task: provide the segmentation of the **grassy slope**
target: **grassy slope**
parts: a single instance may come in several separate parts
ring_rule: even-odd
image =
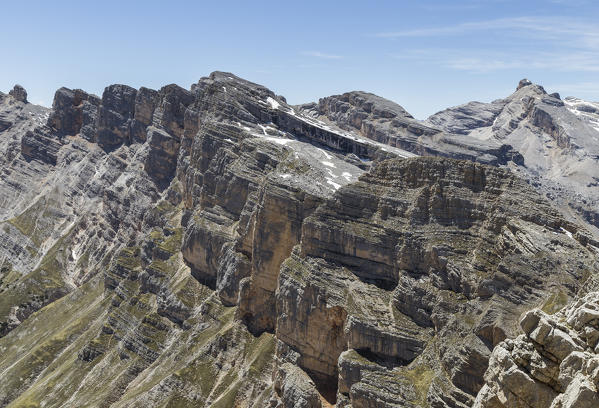
[[[164,406],[175,407],[208,406],[249,406],[253,403],[264,405],[268,396],[274,352],[274,338],[270,333],[254,338],[241,323],[234,320],[235,308],[223,306],[213,291],[196,281],[183,261],[179,251],[181,237],[180,216],[174,208],[168,208],[172,223],[163,231],[152,230],[150,237],[156,246],[172,255],[167,261],[154,261],[148,266],[167,289],[190,313],[183,326],[169,320],[168,316],[159,314],[158,295],[141,290],[138,278],[130,279],[107,271],[117,282],[118,290],[106,290],[102,273],[64,297],[53,302],[35,313],[0,341],[0,406],[19,407],[99,406],[130,407]],[[117,257],[115,264],[125,271],[131,270],[137,276],[142,268],[137,260],[139,252],[125,247]],[[60,264],[54,264],[56,255],[68,241],[67,237],[50,250],[48,261],[42,262],[42,270],[60,271]],[[145,345],[141,350],[126,348],[122,340],[128,338],[141,339]],[[158,353],[158,358],[149,364],[143,353],[145,347]],[[79,357],[83,350],[100,350],[88,361]],[[115,330],[110,334],[107,327]]]

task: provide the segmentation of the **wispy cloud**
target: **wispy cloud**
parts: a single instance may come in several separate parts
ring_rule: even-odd
[[[488,50],[456,49],[435,49],[406,50],[392,55],[394,59],[417,61],[437,65],[456,70],[477,73],[487,73],[495,71],[513,69],[525,70],[534,69],[541,69],[565,72],[599,72],[599,53],[581,50],[564,50],[546,51],[514,50],[507,52]]]
[[[375,37],[388,38],[423,37],[434,37],[452,35],[463,35],[478,31],[501,31],[508,34],[519,35],[526,33],[533,33],[535,37],[547,40],[558,40],[566,36],[578,37],[585,44],[594,44],[599,47],[599,27],[596,23],[583,21],[576,19],[556,17],[515,17],[456,24],[447,26],[423,28],[408,30],[381,32],[374,34]]]
[[[305,51],[301,53],[301,54],[305,56],[313,57],[323,59],[327,59],[332,60],[341,59],[344,57],[340,55],[338,55],[325,53],[317,51]]]
[[[546,89],[559,90],[564,96],[573,95],[581,96],[583,97],[588,95],[594,97],[599,94],[599,82],[579,82],[577,83],[568,83],[548,84]]]
[[[409,49],[394,54],[394,58],[417,60],[434,63],[455,70],[484,73],[512,69],[544,69],[565,72],[599,72],[599,25],[580,19],[556,17],[515,17],[509,18],[464,23],[447,26],[379,33],[375,36],[382,38],[445,38],[453,36],[475,36],[486,41],[485,46],[470,47],[464,46],[460,49],[461,39],[453,42],[459,46],[455,48],[431,48]]]
[[[567,6],[576,7],[578,7],[590,4],[593,1],[589,0],[550,0],[551,3]]]

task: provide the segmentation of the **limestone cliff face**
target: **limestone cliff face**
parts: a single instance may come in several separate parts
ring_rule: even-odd
[[[62,406],[349,407],[470,407],[484,384],[493,347],[518,335],[518,316],[552,298],[551,308],[563,304],[584,286],[595,285],[597,242],[585,228],[566,219],[529,185],[506,169],[445,158],[417,158],[413,152],[474,159],[479,146],[449,151],[437,143],[439,129],[415,123],[403,109],[361,93],[322,103],[323,113],[314,114],[315,107],[293,107],[267,88],[218,71],[186,90],[174,84],[155,90],[117,85],[107,86],[101,98],[80,90],[58,89],[52,111],[28,103],[19,95],[0,95],[0,193],[0,267],[0,406]],[[478,161],[497,164],[510,161],[492,149],[486,149]],[[385,139],[380,133],[388,123],[397,132]],[[422,133],[404,143],[403,132]]]
[[[594,259],[594,249],[586,244],[588,237],[577,231],[568,223],[525,183],[505,171],[473,163],[441,159],[418,159],[383,161],[358,181],[341,189],[303,222],[301,243],[281,268],[277,298],[277,338],[299,354],[298,363],[323,387],[338,387],[337,401],[342,405],[368,406],[367,401],[380,399],[399,406],[419,405],[413,400],[426,401],[433,406],[469,406],[483,384],[482,380],[492,348],[502,340],[515,335],[519,315],[553,293],[573,294]],[[407,385],[416,371],[426,386]]]
[[[0,183],[3,192],[2,265],[1,335],[2,369],[8,379],[0,387],[1,405],[38,401],[48,405],[133,406],[155,404],[230,406],[236,401],[244,406],[265,406],[273,394],[275,302],[279,266],[300,240],[302,220],[340,187],[356,180],[375,158],[411,154],[356,137],[298,114],[269,90],[228,74],[215,73],[187,91],[173,84],[156,91],[117,85],[106,88],[101,99],[80,90],[57,90],[52,112],[2,94],[2,163],[5,174]],[[25,349],[32,352],[15,365],[14,361]],[[32,342],[15,342],[16,337],[29,336]],[[58,310],[62,313],[59,320],[47,318]],[[75,359],[60,360],[64,352]]]

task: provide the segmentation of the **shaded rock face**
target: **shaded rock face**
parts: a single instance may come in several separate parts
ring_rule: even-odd
[[[97,142],[102,148],[108,151],[112,150],[122,144],[129,141],[129,129],[135,109],[135,101],[137,90],[125,85],[113,85],[106,88],[102,96],[102,104],[99,110],[98,119],[98,130]]]
[[[174,137],[168,133],[156,128],[152,127],[147,129],[147,137],[149,148],[149,152],[144,165],[144,169],[156,179],[159,184],[163,185],[167,185],[174,176],[176,168],[179,145],[179,141]]]
[[[190,92],[178,86],[173,84],[156,91],[146,88],[142,88],[138,91],[125,85],[114,85],[107,88],[103,95],[97,123],[98,144],[104,149],[108,151],[112,150],[123,144],[142,143],[146,140],[146,128],[151,125],[162,129],[179,143],[182,135],[184,115],[186,108],[191,102],[193,98]]]
[[[146,128],[151,125],[152,125],[154,112],[159,102],[160,97],[158,91],[143,87],[137,91],[135,102],[135,111],[134,118],[131,124],[131,142],[144,142],[146,138]]]
[[[20,85],[16,84],[10,92],[9,90],[9,95],[13,97],[16,100],[23,103],[27,103],[27,93],[25,89]]]
[[[416,158],[413,152],[461,157],[498,164],[499,156],[468,143],[444,153],[445,134],[414,120],[400,107],[365,93],[351,93],[338,104],[329,99],[327,114],[313,114],[317,106],[294,108],[265,87],[217,71],[186,90],[173,84],[157,90],[112,85],[98,98],[79,90],[59,89],[52,111],[0,95],[0,164],[4,173],[0,181],[0,368],[0,406],[12,405],[145,407],[149,406],[260,407],[470,407],[482,386],[493,347],[518,334],[518,315],[552,298],[545,311],[562,305],[582,286],[595,285],[597,241],[582,226],[568,221],[525,182],[504,169],[444,158]],[[379,132],[389,126],[389,138]],[[540,114],[539,123],[551,126]]]
[[[473,407],[518,407],[522,406],[539,407],[593,407],[599,405],[599,359],[597,354],[599,337],[599,293],[591,292],[553,315],[549,315],[538,309],[527,312],[522,318],[520,325],[524,333],[513,340],[507,340],[499,344],[492,353],[488,370],[485,374],[485,384],[478,395]]]
[[[32,131],[28,131],[21,140],[21,155],[27,160],[38,160],[53,165],[57,165],[58,153],[62,144],[60,140],[49,136],[45,131],[44,131],[37,128]]]
[[[48,126],[63,134],[70,135],[76,135],[81,133],[83,138],[93,141],[97,117],[98,107],[101,101],[98,97],[88,94],[81,90],[71,90],[67,88],[61,88],[55,94],[53,105],[53,111],[48,120]]]

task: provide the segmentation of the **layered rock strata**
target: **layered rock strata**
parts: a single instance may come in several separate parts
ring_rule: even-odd
[[[522,156],[507,144],[492,140],[478,140],[467,136],[453,128],[445,128],[438,126],[439,122],[426,123],[415,119],[401,106],[393,102],[369,93],[358,91],[353,91],[320,99],[318,103],[306,104],[300,106],[301,111],[310,116],[329,121],[345,129],[357,132],[367,138],[404,149],[419,155],[431,155],[470,160],[494,165],[505,164],[512,161],[518,164],[522,164]]]
[[[123,406],[300,407],[471,406],[481,387],[493,347],[518,334],[517,322],[520,314],[553,298],[546,310],[558,308],[585,286],[595,285],[597,242],[581,224],[567,220],[527,183],[506,169],[445,158],[416,158],[412,152],[476,159],[477,154],[430,150],[437,133],[403,143],[377,139],[367,132],[290,105],[267,88],[218,71],[186,90],[173,84],[157,90],[109,85],[100,98],[80,90],[59,89],[51,111],[8,95],[0,95],[1,194],[0,264],[0,374],[0,406]],[[396,107],[368,106],[366,95],[348,104],[371,113],[363,122],[407,121],[400,133],[419,126]],[[498,164],[512,160],[486,149],[483,162]]]

